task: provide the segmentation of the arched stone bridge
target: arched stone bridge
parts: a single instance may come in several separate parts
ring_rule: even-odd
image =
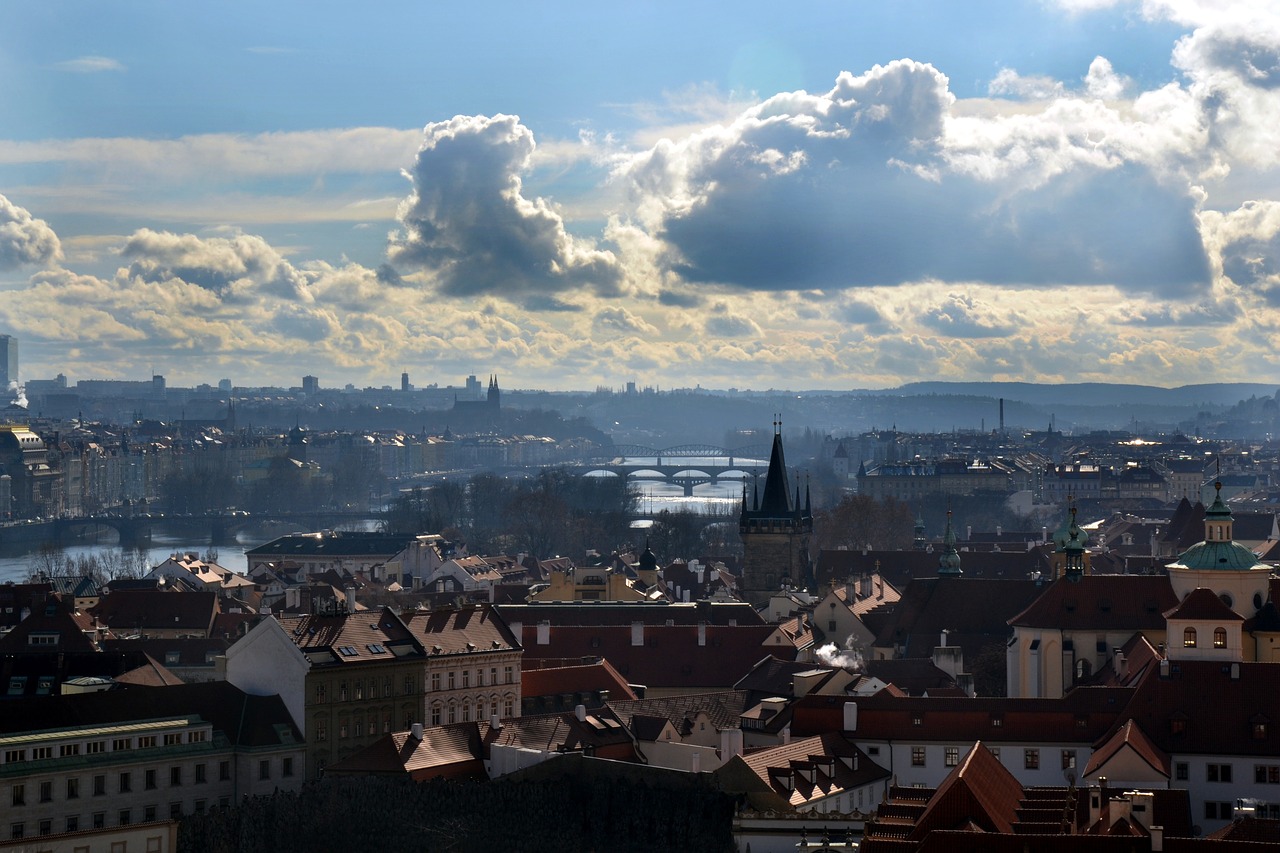
[[[634,445],[614,445],[612,458],[601,458],[580,464],[579,469],[582,476],[618,476],[631,479],[660,480],[682,486],[685,496],[692,496],[695,486],[710,483],[715,484],[723,477],[732,476],[736,479],[745,479],[762,474],[767,467],[770,449],[768,445],[757,445],[729,450],[711,445],[683,445],[659,450],[654,448]]]

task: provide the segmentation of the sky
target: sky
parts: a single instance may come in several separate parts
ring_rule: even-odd
[[[806,390],[892,387],[917,380],[1141,383],[1162,386],[1225,381],[1280,382],[1280,3],[1275,0],[901,0],[775,3],[647,2],[222,2],[8,3],[0,45],[0,328],[20,340],[21,378],[123,379],[295,386],[310,373],[325,387],[441,384],[497,373],[504,388],[684,387]]]

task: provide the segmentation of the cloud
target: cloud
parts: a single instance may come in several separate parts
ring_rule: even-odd
[[[593,318],[593,329],[597,336],[624,336],[657,337],[659,333],[658,329],[644,319],[621,307],[611,307],[598,310]]]
[[[920,322],[940,333],[957,338],[1003,337],[1012,334],[1019,324],[1027,322],[1024,317],[999,317],[1000,312],[993,306],[979,301],[969,294],[961,293],[950,293],[944,302],[924,308],[919,315]]]
[[[858,75],[841,74],[830,92],[780,94],[744,111],[732,124],[709,128],[684,140],[663,142],[629,160],[618,173],[630,183],[646,226],[666,243],[668,269],[689,283],[756,290],[839,289],[908,283],[927,279],[1038,285],[1096,283],[1174,295],[1208,287],[1209,271],[1196,220],[1198,201],[1180,173],[1170,176],[1169,153],[1183,143],[1177,133],[1134,122],[1097,100],[1051,99],[1038,111],[1000,118],[954,116],[946,77],[931,66],[903,59]],[[1097,89],[1114,89],[1104,64],[1095,62],[1091,74]]]
[[[260,237],[240,235],[230,238],[208,238],[142,229],[130,236],[120,250],[121,257],[130,262],[126,275],[147,282],[161,282],[175,279],[207,289],[223,300],[252,299],[264,293],[288,299],[311,300],[305,275],[296,269]]]
[[[407,176],[413,183],[413,193],[402,203],[397,214],[404,231],[393,238],[388,256],[395,265],[426,271],[442,294],[468,297],[492,292],[518,301],[578,288],[613,295],[623,289],[623,269],[615,255],[567,232],[563,219],[550,202],[540,198],[528,199],[522,193],[521,173],[528,169],[535,147],[533,134],[513,116],[461,116],[426,126],[425,139]]]
[[[63,256],[61,245],[58,236],[44,220],[34,218],[29,211],[12,203],[4,195],[0,195],[0,271],[26,265],[47,265],[61,261]]]
[[[125,70],[125,66],[117,60],[109,57],[93,55],[88,55],[73,59],[55,63],[54,67],[59,70],[77,73],[121,72]]]

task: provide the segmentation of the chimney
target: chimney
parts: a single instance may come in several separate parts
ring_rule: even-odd
[[[730,728],[720,731],[720,758],[722,762],[726,762],[732,758],[743,754],[743,731],[739,728]]]
[[[1159,825],[1153,825],[1149,827],[1150,843],[1150,850],[1154,853],[1163,853],[1163,839],[1164,833],[1163,826]]]
[[[843,730],[847,732],[855,732],[857,729],[857,706],[856,702],[851,701],[844,703],[843,710]]]
[[[346,609],[348,613],[356,613],[356,591],[354,587],[347,587],[344,589],[345,597]]]
[[[287,587],[285,590],[285,607],[288,609],[297,609],[299,605],[299,591],[297,587]]]
[[[697,627],[698,645],[701,647],[706,645],[706,641],[707,623],[704,621],[699,621]]]
[[[1161,678],[1170,678],[1170,661],[1166,658],[1160,660],[1159,667],[1159,674]]]
[[[633,621],[631,624],[631,646],[640,646],[644,645],[644,623],[639,621]]]
[[[582,704],[577,704],[574,709],[575,718],[580,722],[584,722],[586,717],[586,707]]]
[[[536,645],[549,645],[550,624],[549,620],[541,620],[536,627]]]
[[[1230,676],[1231,680],[1236,681],[1240,680],[1240,664],[1237,662],[1232,662],[1230,668]]]
[[[700,773],[700,764],[701,754],[695,750],[690,757],[690,769],[692,773]]]
[[[1114,669],[1118,677],[1121,679],[1127,678],[1128,672],[1128,662],[1126,657],[1122,651],[1115,649],[1113,658],[1114,664]]]
[[[423,741],[423,724],[419,722],[414,722],[411,727],[411,736],[418,741]]]
[[[498,714],[495,713],[490,716],[490,728],[493,730],[500,730],[502,726],[501,720]]]

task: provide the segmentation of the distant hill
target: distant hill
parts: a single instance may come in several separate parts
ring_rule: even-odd
[[[1197,405],[1230,406],[1254,396],[1274,396],[1280,385],[1248,383],[1197,384],[1171,388],[1126,384],[1088,383],[1069,383],[1057,385],[1019,382],[947,382],[931,381],[909,383],[894,389],[855,392],[860,394],[897,396],[950,395],[1001,398],[1037,405],[1098,406],[1172,406],[1186,409]]]

